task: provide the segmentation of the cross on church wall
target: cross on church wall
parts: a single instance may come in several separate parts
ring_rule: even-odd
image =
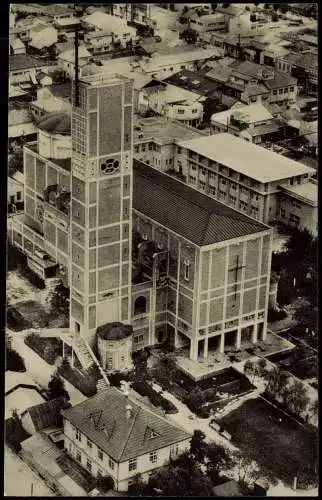
[[[236,264],[234,268],[228,269],[228,272],[235,272],[234,280],[235,286],[235,294],[234,298],[236,299],[237,293],[237,285],[238,275],[238,271],[243,269],[246,266],[240,266],[239,263],[239,255],[237,255],[236,258]]]

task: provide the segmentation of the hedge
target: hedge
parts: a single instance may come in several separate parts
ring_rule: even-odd
[[[146,383],[145,384],[134,382],[131,387],[143,397],[148,397],[149,401],[155,406],[161,406],[166,413],[177,413],[178,411],[174,404],[169,401],[160,394],[155,391],[152,386]]]
[[[62,355],[62,343],[59,339],[55,338],[45,338],[33,333],[26,336],[24,342],[28,346],[36,352],[41,358],[45,360],[48,364],[53,365],[58,357]]]
[[[85,396],[89,397],[94,396],[97,392],[96,382],[91,376],[80,371],[67,365],[57,367],[57,373],[63,377],[82,393]]]

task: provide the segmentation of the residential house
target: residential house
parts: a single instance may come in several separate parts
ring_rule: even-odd
[[[40,52],[46,50],[54,45],[58,41],[57,35],[57,31],[52,25],[48,24],[39,23],[34,25],[30,31],[30,39],[28,45],[32,48]]]
[[[83,18],[83,26],[89,30],[102,32],[109,33],[113,35],[113,43],[115,46],[126,47],[128,43],[134,42],[136,38],[136,29],[132,27],[128,26],[126,21],[122,19],[112,15],[110,15],[100,11],[95,11],[90,15]]]
[[[24,176],[19,170],[11,177],[10,175],[8,178],[8,190],[7,194],[8,206],[9,204],[14,212],[15,209],[11,207],[15,206],[16,210],[21,210],[24,205]]]
[[[215,133],[228,132],[236,136],[257,144],[259,144],[264,141],[278,139],[280,128],[272,115],[262,103],[253,103],[246,106],[234,106],[229,110],[213,114],[211,117],[211,124]]]
[[[20,415],[21,422],[23,427],[28,434],[32,435],[49,427],[55,427],[57,428],[62,427],[63,421],[62,422],[61,410],[68,408],[71,406],[64,397],[58,397],[58,398],[35,405],[28,408]]]
[[[281,190],[279,206],[278,221],[286,225],[296,227],[301,230],[306,229],[316,238],[318,234],[318,184],[316,180],[312,179],[308,183],[298,185],[281,186]]]
[[[30,41],[30,33],[34,26],[38,25],[39,23],[46,24],[50,24],[50,18],[49,18],[43,14],[36,14],[38,15],[29,16],[25,18],[20,19],[16,24],[15,28],[11,30],[11,34],[16,35],[25,43]]]
[[[68,19],[73,18],[73,9],[69,6],[62,4],[46,4],[48,5],[44,5],[42,10],[44,13],[44,15],[48,16],[52,22],[59,22],[59,21]]]
[[[10,56],[9,61],[9,82],[11,85],[18,84],[22,86],[30,86],[32,83],[37,84],[35,76],[37,71],[42,71],[46,72],[55,70],[57,66],[55,62],[42,59],[26,54],[19,54]]]
[[[7,371],[5,373],[5,419],[12,417],[12,413],[14,410],[20,415],[28,408],[31,406],[40,404],[46,401],[41,392],[30,377],[26,373]]]
[[[281,71],[285,73],[290,74],[298,80],[298,84],[307,94],[317,95],[318,85],[318,58],[316,54],[310,52],[300,53],[291,52],[279,58],[276,62],[276,67]]]
[[[110,476],[114,480],[114,490],[126,492],[135,481],[138,473],[142,478],[146,483],[152,473],[189,448],[191,435],[144,404],[113,387],[109,387],[105,390],[77,405],[62,412],[64,423],[65,449],[69,455],[77,461],[95,477]]]
[[[148,58],[143,58],[137,62],[132,64],[133,70],[148,74],[154,78],[162,80],[184,69],[193,70],[206,61],[218,57],[218,52],[216,48],[205,49],[183,50],[181,52],[176,51],[173,55],[165,54],[161,55],[155,54]]]
[[[98,31],[90,31],[84,34],[84,40],[88,45],[88,49],[93,55],[97,55],[102,54],[107,52],[113,48],[114,34],[109,30],[105,31],[102,30]]]
[[[139,112],[144,114],[150,110],[156,113],[192,126],[197,126],[203,122],[203,105],[200,101],[199,95],[184,89],[157,80],[153,80],[142,88],[139,99]]]
[[[177,172],[181,171],[187,183],[197,189],[204,191],[219,201],[235,208],[256,219],[269,224],[277,219],[279,212],[279,200],[280,186],[291,186],[299,184],[305,184],[316,173],[314,169],[262,147],[228,133],[218,133],[218,134],[182,142],[178,144],[174,167]]]
[[[175,144],[181,140],[187,140],[205,135],[205,132],[185,125],[177,121],[169,120],[162,117],[157,117],[143,118],[139,117],[134,124],[134,157],[138,160],[143,162],[161,171],[174,171]]]
[[[296,79],[278,70],[269,66],[260,65],[249,61],[241,62],[237,61],[225,68],[224,73],[218,64],[219,71],[216,67],[205,75],[215,81],[224,83],[224,91],[229,95],[233,96],[247,104],[255,102],[275,103],[281,105],[290,105],[296,102],[297,90],[297,83]]]
[[[23,42],[18,37],[14,36],[13,36],[11,37],[10,38],[10,55],[13,55],[26,54],[26,48]]]
[[[57,59],[59,68],[65,71],[66,75],[69,75],[69,77],[73,78],[75,73],[75,47],[62,52],[59,54]],[[84,45],[79,45],[78,60],[80,77],[82,75],[82,71],[83,67],[87,65],[92,54],[88,51]]]
[[[71,113],[71,83],[69,82],[59,84],[54,84],[37,89],[37,100],[30,102],[30,110],[32,114],[37,120],[47,113],[56,112],[60,112]]]

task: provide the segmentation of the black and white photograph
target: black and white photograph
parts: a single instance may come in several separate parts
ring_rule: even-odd
[[[4,495],[15,497],[318,497],[319,478],[318,281],[318,3],[74,3],[9,3],[8,60],[8,150],[6,220],[6,301],[4,400]]]

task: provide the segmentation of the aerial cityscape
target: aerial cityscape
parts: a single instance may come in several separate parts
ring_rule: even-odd
[[[318,58],[317,3],[123,4],[18,3],[9,5],[9,48],[7,240],[4,496],[203,497],[264,496],[271,497],[318,496],[318,248]]]

